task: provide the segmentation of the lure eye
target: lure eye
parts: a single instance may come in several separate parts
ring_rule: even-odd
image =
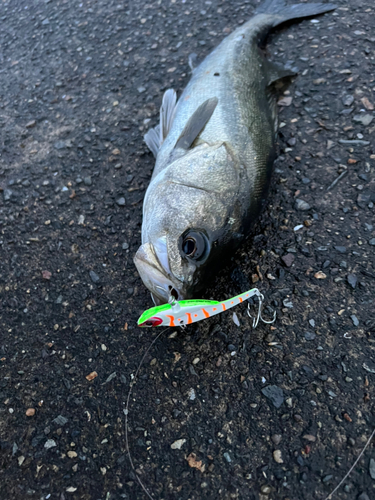
[[[160,318],[156,317],[152,317],[141,324],[138,326],[145,327],[153,327],[158,326],[164,321]]]
[[[182,255],[191,259],[198,261],[203,260],[207,256],[209,249],[209,245],[208,240],[205,234],[201,232],[193,230],[188,230],[181,236],[180,241],[180,250]]]

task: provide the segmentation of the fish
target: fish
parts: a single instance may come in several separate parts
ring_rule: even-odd
[[[218,274],[227,260],[248,236],[264,205],[271,178],[273,164],[276,157],[277,111],[277,83],[295,75],[293,71],[266,59],[260,47],[270,30],[287,21],[323,14],[336,8],[333,3],[308,3],[287,5],[284,0],[265,0],[258,8],[251,19],[225,38],[200,64],[193,68],[192,77],[178,100],[174,89],[168,89],[164,94],[160,111],[160,123],[148,131],[143,139],[157,160],[143,202],[142,242],[134,257],[134,263],[145,286],[150,290],[155,305],[167,303],[170,299],[181,300],[193,298]]]

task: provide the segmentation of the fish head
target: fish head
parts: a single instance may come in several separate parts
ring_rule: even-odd
[[[197,291],[205,285],[207,276],[215,273],[215,263],[222,252],[223,243],[230,241],[234,222],[233,213],[238,186],[238,177],[236,169],[231,168],[231,161],[225,146],[211,148],[205,147],[179,158],[152,180],[145,196],[142,231],[142,244],[135,255],[134,262],[145,285],[150,291],[156,304],[168,302],[171,296],[178,300],[193,298]],[[219,167],[224,162],[222,172],[218,174]]]

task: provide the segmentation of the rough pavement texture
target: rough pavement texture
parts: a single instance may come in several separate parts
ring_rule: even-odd
[[[155,162],[141,138],[148,127],[156,125],[163,91],[172,85],[180,94],[189,79],[188,54],[195,51],[201,59],[228,33],[250,16],[257,1],[158,1],[145,4],[131,1],[15,0],[1,3],[0,104],[1,138],[0,179],[0,499],[77,499],[97,500],[146,498],[127,459],[123,412],[131,377],[156,332],[135,327],[138,315],[152,304],[131,260],[140,243],[142,200]],[[375,338],[375,179],[375,14],[372,0],[338,0],[337,12],[283,28],[271,36],[267,51],[272,60],[298,67],[300,73],[280,102],[279,155],[267,206],[251,237],[203,296],[225,299],[257,284],[278,314],[274,326],[261,325],[253,332],[244,309],[235,309],[241,326],[236,326],[229,312],[175,334],[169,331],[152,347],[135,386],[129,414],[129,444],[137,472],[154,499],[324,499],[349,469],[374,428]],[[374,446],[372,442],[336,497],[345,500],[375,497]]]

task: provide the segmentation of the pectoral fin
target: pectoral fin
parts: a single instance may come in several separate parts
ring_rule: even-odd
[[[144,139],[147,145],[154,155],[156,157],[161,146],[167,136],[172,125],[175,113],[177,97],[176,92],[172,89],[168,89],[164,94],[161,108],[160,109],[160,123],[155,127],[151,129],[145,134]]]
[[[199,135],[201,133],[213,114],[218,103],[218,99],[215,97],[207,100],[200,105],[189,119],[176,143],[175,148],[176,149],[180,148],[186,150],[190,148]]]

